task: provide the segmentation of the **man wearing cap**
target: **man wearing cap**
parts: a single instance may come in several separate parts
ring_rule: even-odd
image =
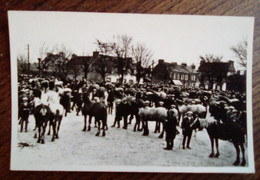
[[[190,142],[192,134],[192,128],[190,126],[192,123],[194,119],[193,120],[192,114],[194,114],[190,111],[189,110],[186,114],[188,115],[184,117],[182,123],[182,127],[181,125],[183,132],[183,138],[182,145],[184,150],[185,148],[186,138],[187,140],[187,144],[186,148],[191,149],[190,146]]]
[[[21,127],[20,132],[24,131],[23,130],[23,122],[25,122],[25,132],[27,132],[28,120],[30,112],[30,108],[31,108],[30,104],[28,103],[28,99],[27,97],[23,97],[22,100],[22,102],[19,107],[19,116],[20,120],[19,124],[21,124]]]
[[[167,144],[166,148],[163,149],[167,150],[172,150],[174,145],[174,141],[177,131],[176,127],[177,125],[177,115],[178,113],[176,109],[175,110],[175,105],[171,105],[171,107],[168,111],[167,114],[167,118],[165,123],[166,139],[166,144]]]

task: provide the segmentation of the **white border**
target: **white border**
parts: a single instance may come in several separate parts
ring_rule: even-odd
[[[252,68],[253,36],[249,37],[248,48],[247,75],[247,118],[248,124],[247,128],[248,136],[248,167],[233,167],[235,166],[223,167],[162,167],[154,166],[150,167],[146,166],[136,166],[138,167],[130,166],[77,166],[73,165],[69,166],[54,166],[50,165],[46,166],[30,166],[18,165],[16,154],[17,148],[17,124],[15,120],[17,119],[18,115],[17,111],[18,107],[18,89],[17,84],[18,80],[17,75],[17,67],[16,54],[12,53],[13,42],[15,42],[12,35],[14,29],[12,26],[12,22],[16,12],[23,12],[27,13],[31,11],[8,11],[9,35],[10,41],[11,75],[11,89],[12,97],[11,95],[12,103],[12,120],[11,143],[11,156],[10,169],[13,170],[50,171],[88,171],[119,172],[175,172],[206,173],[255,173],[254,155],[253,144],[252,111]],[[249,28],[249,35],[253,35],[254,27],[254,17],[243,17],[243,18],[248,18],[253,27]],[[46,12],[49,13],[79,13],[77,12]],[[141,14],[144,15],[150,15],[148,14]],[[182,14],[177,16],[183,16]],[[184,16],[190,16],[189,14]]]

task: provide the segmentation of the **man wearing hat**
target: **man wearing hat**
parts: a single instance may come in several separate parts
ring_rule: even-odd
[[[188,115],[184,117],[182,122],[182,126],[181,126],[182,128],[183,134],[183,138],[182,145],[184,150],[185,148],[186,138],[187,140],[187,144],[186,148],[191,149],[190,146],[190,142],[192,134],[192,128],[190,126],[194,120],[192,114],[194,114],[190,111],[189,110],[186,114]]]
[[[19,116],[20,120],[19,124],[21,124],[21,127],[20,132],[24,131],[23,130],[23,124],[25,121],[25,132],[27,132],[28,120],[30,112],[30,109],[31,107],[28,101],[28,99],[25,95],[22,99],[22,102],[19,107]]]
[[[167,117],[165,125],[166,137],[166,144],[167,144],[166,148],[163,149],[168,150],[172,150],[174,145],[174,140],[177,133],[177,128],[176,130],[177,122],[177,117],[178,113],[176,109],[175,110],[175,105],[171,105],[171,106],[167,113]]]

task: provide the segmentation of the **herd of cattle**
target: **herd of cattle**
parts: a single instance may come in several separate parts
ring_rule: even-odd
[[[234,165],[239,165],[239,145],[243,155],[243,159],[241,165],[245,165],[244,150],[243,144],[246,134],[247,125],[246,106],[246,95],[238,92],[220,91],[211,91],[199,89],[182,89],[161,85],[127,85],[129,84],[121,85],[108,83],[104,84],[99,84],[88,82],[83,79],[82,81],[70,80],[59,81],[53,77],[45,78],[21,78],[20,76],[18,85],[19,121],[21,133],[24,128],[27,132],[28,119],[30,114],[33,114],[36,123],[35,130],[38,129],[38,133],[35,133],[35,139],[38,135],[38,143],[44,143],[44,137],[46,128],[49,123],[49,127],[48,136],[52,128],[52,141],[58,138],[58,135],[62,118],[75,109],[77,115],[83,114],[84,122],[83,131],[91,130],[91,121],[93,116],[95,120],[94,125],[98,127],[97,136],[102,132],[102,136],[106,136],[108,114],[115,114],[113,126],[120,127],[120,122],[123,118],[123,128],[127,129],[130,122],[135,118],[134,130],[143,131],[143,135],[149,135],[148,121],[156,121],[155,132],[161,132],[159,138],[163,137],[169,110],[174,110],[177,121],[177,125],[180,125],[187,112],[192,112],[194,116],[199,117],[190,124],[190,128],[206,128],[210,137],[212,149],[210,157],[214,156],[214,139],[217,146],[217,153],[215,157],[219,157],[218,144],[218,139],[231,141],[234,145],[238,155]],[[214,123],[204,123],[208,112],[215,118]]]

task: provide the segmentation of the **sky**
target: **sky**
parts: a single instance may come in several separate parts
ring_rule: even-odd
[[[63,45],[73,53],[79,55],[92,55],[92,52],[98,49],[95,43],[96,39],[104,41],[111,41],[114,36],[126,34],[127,35],[133,37],[133,44],[142,43],[154,53],[152,57],[155,62],[159,59],[163,59],[168,62],[186,63],[190,65],[194,63],[198,68],[200,61],[199,56],[208,54],[212,54],[218,56],[223,56],[223,61],[234,60],[236,69],[242,69],[238,64],[234,53],[230,50],[231,46],[235,46],[245,40],[252,44],[252,37],[253,19],[248,17],[201,16],[175,15],[129,14],[103,13],[94,13],[42,12],[14,11],[9,14],[9,25],[11,50],[16,56],[23,55],[27,56],[27,43],[30,47],[30,62],[36,62],[40,56],[39,52],[43,44],[47,47],[59,46]],[[250,45],[248,52],[253,51]]]

